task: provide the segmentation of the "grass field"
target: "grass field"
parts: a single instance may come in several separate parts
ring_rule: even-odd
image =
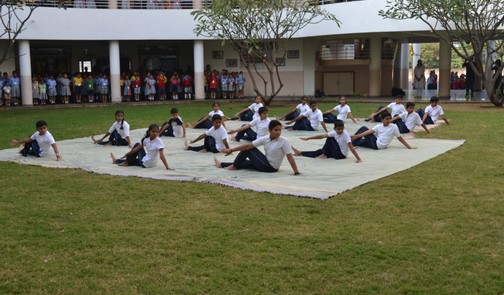
[[[431,138],[465,139],[466,143],[459,148],[411,169],[362,186],[325,201],[237,190],[223,186],[98,175],[72,169],[52,169],[1,162],[0,225],[0,294],[7,294],[252,294],[504,294],[504,128],[504,110],[485,104],[443,104],[451,125],[432,130]],[[134,129],[165,121],[172,105],[136,106],[135,105],[50,109],[15,109],[0,112],[0,148],[9,148],[9,141],[32,134],[36,120],[45,119],[56,141],[104,133],[113,121],[116,108],[124,109],[127,120]],[[209,103],[176,105],[185,121],[194,121],[210,110]],[[350,102],[354,116],[363,117],[375,109],[378,104]],[[249,105],[244,102],[221,105],[225,114],[230,115]],[[269,116],[284,114],[292,105],[274,105]],[[319,108],[326,110],[335,103],[322,103]],[[299,178],[310,186],[310,179]]]

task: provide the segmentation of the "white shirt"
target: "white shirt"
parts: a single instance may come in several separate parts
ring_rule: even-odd
[[[213,116],[213,115],[217,114],[221,116],[222,118],[224,115],[224,114],[221,110],[217,110],[217,111],[212,110],[208,115],[210,116],[210,121],[211,119]]]
[[[313,109],[308,109],[310,110],[306,112],[302,114],[302,115],[310,120],[310,124],[313,129],[316,130],[317,130],[320,123],[321,122],[323,122],[323,116],[322,112],[318,109],[317,109],[314,111],[311,110]]]
[[[342,105],[337,105],[337,106],[333,108],[338,112],[337,119],[342,120],[346,119],[348,113],[351,113],[351,110],[349,106],[348,105],[340,106]]]
[[[108,132],[112,134],[115,129],[121,137],[121,138],[125,139],[130,136],[130,128],[129,124],[125,121],[119,122],[115,121],[110,128]],[[121,127],[121,123],[122,125],[122,130]]]
[[[40,135],[39,131],[37,131],[33,134],[32,134],[30,138],[37,141],[38,144],[40,149],[40,157],[42,157],[47,156],[50,150],[51,146],[51,145],[55,143],[55,141],[52,135],[49,131],[46,131],[44,135]]]
[[[375,136],[377,137],[377,145],[378,149],[385,149],[390,143],[394,137],[399,137],[401,136],[398,128],[397,125],[391,123],[387,126],[382,125],[384,124],[379,124],[372,128],[375,132]]]
[[[292,154],[291,146],[289,142],[286,138],[281,136],[275,140],[271,140],[269,135],[258,138],[251,143],[256,147],[260,147],[258,146],[264,145],[265,155],[270,165],[275,169],[279,169],[283,160],[284,156],[288,154]]]
[[[148,137],[143,140],[143,146],[145,147],[146,151],[146,155],[142,158],[142,163],[144,167],[149,168],[157,166],[157,164],[159,156],[159,150],[164,149],[164,145],[162,140],[158,137],[152,140]]]
[[[341,151],[344,156],[348,156],[349,150],[348,143],[352,142],[351,141],[351,138],[349,134],[348,134],[346,130],[344,130],[342,134],[338,135],[336,131],[331,131],[327,133],[328,137],[334,137],[336,141],[339,146]]]
[[[306,104],[304,104],[301,103],[296,106],[296,110],[297,108],[301,114],[306,112],[310,110],[310,109],[309,105],[305,103]]]
[[[408,129],[412,132],[416,125],[422,125],[422,120],[418,114],[419,113],[413,112],[410,114],[407,113],[409,112],[404,112],[399,115],[399,116],[403,121]]]
[[[430,105],[425,108],[425,113],[427,113],[431,118],[433,122],[436,122],[438,120],[439,116],[444,115],[444,114],[443,110],[441,106],[437,105],[434,107],[433,107]]]
[[[256,117],[258,118],[254,118],[249,124],[253,127],[256,127],[257,138],[269,135],[269,126],[270,120],[271,119],[267,118],[263,120],[262,121],[260,117]]]
[[[220,151],[222,151],[225,147],[223,140],[228,138],[227,132],[225,128],[222,126],[217,129],[216,130],[213,126],[204,133],[208,136],[211,136],[215,139],[216,149]]]
[[[254,112],[253,118],[259,117],[259,108],[263,107],[263,104],[261,103],[255,103],[251,104],[248,108]]]
[[[394,117],[406,111],[404,105],[396,103],[397,102],[393,102],[386,106],[391,110],[391,116]]]
[[[183,131],[182,124],[183,126],[183,121],[181,116],[178,116],[178,120],[179,119],[181,124],[179,126],[179,122],[177,122],[177,119],[170,118],[169,123],[171,120],[171,124],[173,131],[173,133],[175,137],[183,137]]]

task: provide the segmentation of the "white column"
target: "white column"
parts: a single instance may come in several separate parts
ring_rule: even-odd
[[[193,45],[194,63],[194,77],[195,95],[195,99],[201,100],[205,100],[204,83],[205,85],[204,66],[204,45],[203,41],[199,40],[195,40]]]
[[[412,72],[416,66],[419,59],[421,59],[421,44],[417,43],[416,43],[414,44],[413,45],[413,53],[412,68]]]
[[[315,92],[315,76],[317,68],[316,65],[316,51],[318,43],[314,39],[308,40],[303,41],[303,50],[301,54],[300,58],[302,58],[303,64],[303,96],[313,96]]]
[[[109,41],[109,52],[110,74],[111,98],[112,103],[121,102],[120,74],[120,54],[119,41]]]
[[[381,95],[381,67],[382,59],[381,61],[382,46],[381,37],[374,37],[370,39],[370,53],[369,76],[369,91],[368,95],[371,97],[376,97]]]
[[[408,90],[410,86],[409,75],[409,43],[402,43],[401,46],[400,67],[400,84],[402,89],[404,90]]]
[[[440,40],[440,48],[439,53],[440,57],[439,68],[438,90],[439,88],[438,96],[441,98],[450,98],[450,82],[451,60],[451,48],[450,44],[443,40]]]
[[[33,106],[32,80],[31,65],[30,42],[27,40],[20,40],[19,43],[19,56],[20,76],[21,90],[22,106]]]

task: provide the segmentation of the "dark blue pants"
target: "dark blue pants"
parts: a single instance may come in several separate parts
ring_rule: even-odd
[[[109,137],[108,141],[103,141],[100,143],[99,144],[103,145],[107,145],[110,141],[112,145],[119,146],[128,146],[128,142],[127,140],[122,138],[119,133],[115,130],[114,130]]]
[[[219,153],[219,152],[216,148],[215,140],[213,137],[209,136],[207,136],[204,140],[204,145],[193,147],[189,146],[187,150],[198,151],[205,149],[209,152],[215,153]]]
[[[431,117],[428,115],[424,122],[424,124],[428,125],[430,124],[434,124],[434,123]],[[425,116],[425,111],[422,109],[418,109],[416,112],[418,113],[421,119],[423,119],[424,114]]]
[[[144,149],[142,148],[137,152],[126,157],[128,158],[124,159],[117,159],[115,163],[118,164],[122,164],[120,163],[127,162],[128,164],[128,166],[142,166],[143,168],[142,160],[143,158],[146,154]],[[133,147],[134,148],[135,148],[141,144],[137,142]]]
[[[209,119],[206,120],[194,126],[193,128],[198,129],[209,129],[213,126],[211,120]]]
[[[337,121],[337,116],[331,113],[327,113],[329,114],[323,115],[324,121],[324,122],[329,123],[334,123],[336,119]]]
[[[401,119],[399,119],[394,122],[397,126],[399,129],[400,133],[402,133],[402,134],[411,132],[406,126],[403,120]]]
[[[295,111],[287,115],[284,119],[288,121],[294,120],[296,118],[301,114],[297,111]]]
[[[305,117],[301,119],[297,121],[296,121],[292,127],[293,130],[301,130],[314,131],[314,130],[311,125],[309,120]]]
[[[235,166],[238,169],[251,169],[256,170],[261,172],[265,172],[269,173],[278,171],[278,169],[273,168],[268,161],[265,155],[260,151],[256,148],[240,152],[235,159],[233,163],[229,162],[221,163],[221,166],[224,168],[231,165]]]
[[[169,125],[162,134],[158,135],[160,136],[175,137],[175,136],[173,132],[173,126],[171,125]],[[165,127],[167,124],[168,126],[168,122],[166,122],[162,124],[161,129]]]
[[[250,141],[255,141],[253,140],[257,139],[257,133],[251,128],[246,128],[248,129],[238,132],[237,133],[235,137],[237,141],[240,141],[242,139]]]
[[[240,114],[240,120],[245,121],[252,121],[254,113],[253,111],[249,109],[249,110],[246,111]]]
[[[378,150],[377,144],[376,143],[377,139],[375,135],[374,134],[370,134],[370,135],[355,140],[351,143],[355,146],[360,146]],[[369,130],[366,126],[362,126],[364,127],[359,128],[355,134],[356,135],[360,134],[368,130]]]
[[[324,146],[320,149],[315,151],[310,151],[302,152],[301,154],[302,156],[315,158],[321,155],[321,154],[325,154],[328,158],[341,159],[345,159],[346,157],[347,156],[343,155],[339,146],[334,137],[328,137],[325,142]]]
[[[25,143],[24,148],[20,151],[21,155],[25,156],[26,157],[28,155],[32,155],[36,157],[40,157],[40,148],[37,141],[35,140],[32,141],[28,143]]]
[[[381,122],[381,114],[379,114],[373,117],[373,118],[375,122]],[[378,111],[384,107],[385,106],[379,106],[377,110]]]

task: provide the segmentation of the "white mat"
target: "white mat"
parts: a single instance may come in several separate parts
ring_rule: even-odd
[[[135,176],[148,178],[221,184],[247,190],[325,199],[368,182],[399,172],[442,154],[463,144],[464,140],[414,139],[405,136],[410,144],[418,148],[415,150],[408,150],[395,138],[388,149],[378,151],[360,147],[357,150],[364,162],[356,164],[352,153],[346,160],[320,159],[301,157],[295,157],[301,176],[294,176],[288,162],[285,158],[279,173],[263,173],[247,170],[229,171],[214,167],[214,155],[221,161],[232,161],[237,153],[227,156],[222,154],[202,153],[183,150],[184,139],[162,137],[165,144],[165,154],[172,171],[166,171],[160,161],[156,168],[122,167],[112,164],[109,154],[113,152],[116,156],[122,156],[128,151],[128,147],[118,147],[94,145],[89,137],[57,142],[63,158],[60,162],[55,161],[54,153],[47,158],[23,157],[18,154],[18,148],[0,150],[0,161],[9,161],[18,163],[60,168],[78,168],[95,173],[125,176]],[[311,136],[323,132],[293,131],[283,130],[282,135],[288,137],[293,146],[303,151],[320,149],[324,143],[324,140],[301,141],[299,137]],[[187,128],[187,140],[195,139],[204,130]],[[356,123],[346,122],[346,130],[352,135],[364,122]],[[147,129],[132,130],[132,142],[138,142]],[[228,128],[238,128],[244,122],[233,121],[225,123]],[[246,142],[230,142],[232,147]],[[202,140],[194,145],[203,144]],[[371,127],[374,124],[365,124]]]

